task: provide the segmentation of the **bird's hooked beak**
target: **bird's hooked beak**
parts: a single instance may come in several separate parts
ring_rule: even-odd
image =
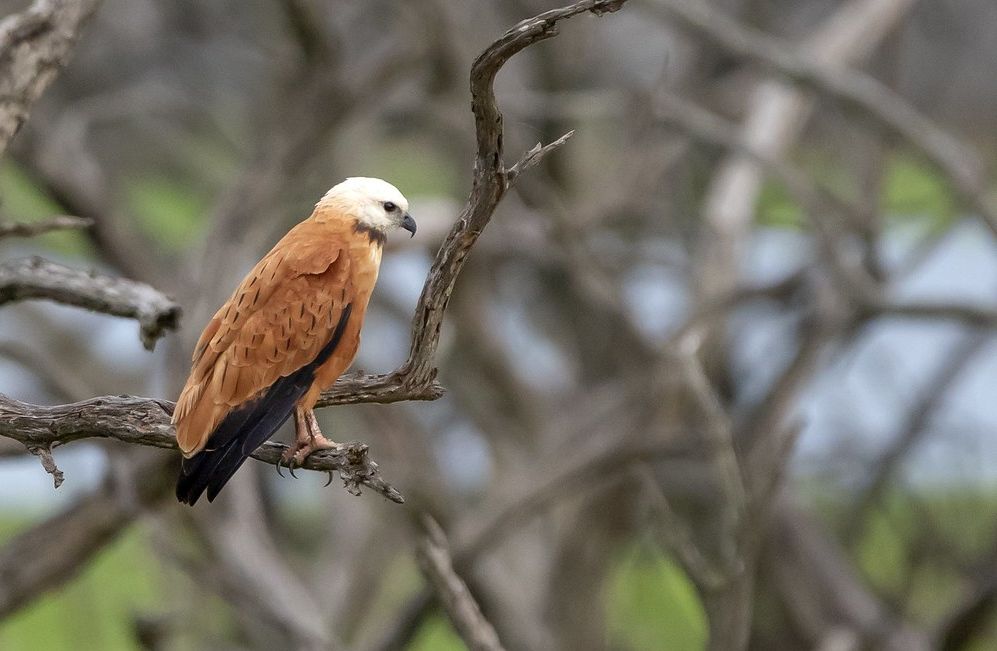
[[[411,233],[411,237],[414,237],[417,229],[417,225],[415,220],[413,219],[411,215],[406,213],[401,223],[401,228]]]

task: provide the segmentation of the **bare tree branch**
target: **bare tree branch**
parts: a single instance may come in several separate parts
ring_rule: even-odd
[[[885,299],[881,299],[868,302],[862,306],[869,311],[883,317],[892,317],[909,319],[940,320],[952,321],[970,327],[986,329],[997,329],[997,310],[968,304],[933,301],[902,302]]]
[[[417,548],[417,557],[421,570],[433,589],[459,635],[472,651],[500,651],[504,649],[493,626],[484,616],[465,582],[459,577],[454,569],[446,537],[439,525],[430,515],[423,515],[422,522],[425,534]]]
[[[9,16],[0,22],[0,131],[0,156],[4,153],[9,143],[25,121],[31,108],[67,62],[80,31],[99,4],[99,0],[36,0],[29,8],[20,14]]]
[[[458,276],[472,247],[491,219],[495,209],[517,173],[529,165],[529,161],[548,152],[564,141],[564,137],[547,146],[529,152],[522,163],[513,166],[514,173],[511,178],[503,162],[503,118],[498,108],[493,86],[496,75],[510,58],[528,46],[557,35],[556,25],[559,21],[586,12],[598,14],[619,10],[626,0],[584,0],[568,6],[549,11],[518,23],[484,51],[473,63],[470,76],[471,108],[474,115],[477,149],[472,190],[465,206],[438,253],[422,291],[413,321],[412,345],[408,359],[398,372],[407,387],[426,387],[435,379],[437,371],[432,362],[437,347],[444,314]]]
[[[49,219],[31,223],[0,223],[0,239],[11,237],[33,237],[53,231],[88,229],[95,223],[91,219],[71,216],[57,216]]]
[[[51,407],[31,405],[0,395],[0,435],[19,441],[30,449],[41,447],[47,449],[86,438],[107,438],[133,444],[176,450],[177,446],[170,420],[174,403],[126,396],[93,398],[82,402]],[[368,486],[390,500],[399,503],[404,501],[400,493],[382,479],[377,464],[370,460],[367,445],[360,443],[345,443],[334,449],[314,453],[305,460],[303,469],[331,472],[338,470],[348,491],[358,495],[360,484]],[[286,446],[268,442],[256,450],[251,456],[266,463],[276,464]]]
[[[941,406],[965,371],[978,357],[978,352],[991,342],[991,333],[975,332],[964,336],[931,374],[886,448],[871,464],[867,483],[858,489],[849,514],[845,519],[847,526],[844,536],[846,541],[854,543],[864,529],[867,514],[880,499],[890,481],[910,454],[930,431],[931,419]]]
[[[85,272],[76,270],[35,257],[0,263],[0,304],[27,299],[46,299],[111,315],[137,319],[140,325],[140,338],[147,349],[152,349],[157,339],[177,327],[181,311],[178,304],[150,286],[139,282],[108,276],[95,271]]]
[[[337,380],[332,388],[322,393],[317,403],[317,408],[337,405],[361,403],[389,403],[413,400],[428,401],[436,400],[444,395],[444,387],[433,377],[424,384],[413,384],[408,373],[397,371],[382,375],[353,372],[346,374]]]

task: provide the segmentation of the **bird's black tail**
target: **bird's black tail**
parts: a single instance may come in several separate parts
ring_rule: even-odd
[[[262,395],[232,410],[212,433],[204,449],[192,457],[183,461],[176,488],[177,500],[193,506],[206,489],[208,501],[212,501],[237,470],[254,451],[274,434],[291,415],[295,404],[312,385],[317,368],[329,358],[341,339],[351,312],[351,305],[346,305],[331,338],[313,361],[287,376],[280,378]]]
[[[280,379],[262,396],[231,411],[210,437],[204,449],[189,459],[184,459],[175,492],[180,502],[193,505],[206,489],[209,502],[213,500],[221,489],[256,448],[271,437],[276,431],[291,415],[296,401],[306,392],[312,381],[313,370],[307,377],[302,377],[307,366],[291,375]]]

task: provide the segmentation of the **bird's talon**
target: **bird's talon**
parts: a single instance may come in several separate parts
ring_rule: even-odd
[[[281,458],[279,458],[275,465],[276,470],[278,475],[282,478],[284,477],[284,476],[281,471],[281,465],[283,460],[282,456]]]
[[[328,481],[324,484],[323,488],[328,487],[332,482],[334,477],[333,472],[334,471],[329,470],[328,472],[327,470],[328,476]]]

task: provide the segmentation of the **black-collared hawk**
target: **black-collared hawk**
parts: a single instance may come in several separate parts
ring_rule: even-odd
[[[205,490],[210,502],[248,457],[294,414],[296,444],[285,452],[283,463],[299,464],[313,451],[336,446],[320,432],[313,410],[321,391],[331,386],[352,362],[357,352],[364,315],[377,278],[386,233],[401,227],[415,235],[416,224],[408,212],[408,202],[393,185],[375,178],[350,178],[332,188],[316,205],[310,217],[292,228],[250,272],[206,326],[194,350],[191,372],[179,397],[173,417],[178,445],[184,457],[176,491],[178,501],[193,505]]]

